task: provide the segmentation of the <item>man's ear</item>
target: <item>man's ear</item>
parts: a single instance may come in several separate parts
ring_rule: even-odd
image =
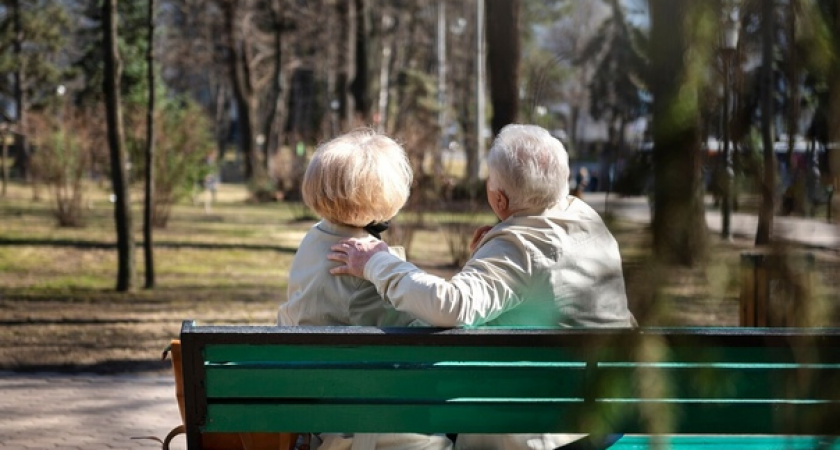
[[[505,192],[501,190],[496,191],[497,194],[495,199],[498,211],[507,211],[509,204],[509,200]]]

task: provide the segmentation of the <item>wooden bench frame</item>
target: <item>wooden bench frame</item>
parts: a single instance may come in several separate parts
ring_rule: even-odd
[[[187,442],[190,449],[200,449],[202,432],[332,432],[509,433],[572,432],[604,435],[615,432],[655,436],[700,435],[835,436],[840,435],[840,329],[744,328],[553,329],[456,329],[340,327],[203,326],[186,320],[181,328]]]

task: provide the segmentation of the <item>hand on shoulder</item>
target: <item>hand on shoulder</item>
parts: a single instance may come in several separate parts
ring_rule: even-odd
[[[329,260],[341,263],[342,264],[330,270],[330,273],[334,275],[352,275],[360,278],[364,278],[364,269],[366,264],[374,254],[388,250],[387,244],[374,238],[351,238],[345,239],[336,244],[331,247],[331,252],[326,256]]]

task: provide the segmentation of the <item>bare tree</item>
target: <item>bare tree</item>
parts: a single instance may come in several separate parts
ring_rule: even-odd
[[[117,24],[117,0],[107,0],[103,3],[104,67],[104,75],[103,86],[106,104],[107,131],[110,153],[112,186],[115,197],[114,214],[117,234],[118,272],[116,289],[121,292],[132,290],[135,285],[135,270],[134,257],[135,245],[132,230],[132,216],[130,206],[130,192],[128,188],[126,168],[126,158],[123,146],[124,136],[120,88],[121,62],[117,42],[118,35]]]
[[[250,21],[251,13],[248,9],[251,1],[219,0],[224,16],[224,34],[225,38],[228,68],[236,102],[237,115],[241,140],[241,148],[245,163],[245,175],[248,180],[258,183],[264,180],[266,174],[259,162],[257,140],[258,128],[258,100],[259,90],[257,84],[254,62],[256,48],[248,37],[254,30]]]

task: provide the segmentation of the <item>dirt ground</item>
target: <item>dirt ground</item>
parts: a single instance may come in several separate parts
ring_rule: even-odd
[[[123,372],[161,372],[169,369],[169,363],[161,360],[161,353],[171,339],[177,337],[181,320],[194,319],[202,323],[233,324],[274,324],[278,302],[282,295],[273,288],[240,290],[221,298],[213,292],[199,288],[161,293],[147,291],[128,297],[106,293],[77,299],[63,294],[60,300],[11,293],[0,287],[0,369],[23,371],[62,371],[108,373]],[[714,263],[702,269],[665,270],[652,267],[641,257],[627,256],[625,260],[625,276],[632,309],[642,325],[734,326],[738,324],[739,304],[739,274],[732,271],[732,261]],[[817,255],[817,273],[812,284],[815,290],[832,293],[840,292],[838,254],[811,249]],[[642,225],[620,227],[615,233],[623,247],[644,248],[649,236]],[[736,240],[730,243],[718,243],[713,251],[734,255],[751,247],[750,242]],[[434,261],[424,261],[424,267],[444,276],[453,270]],[[837,326],[836,304],[828,316]]]

